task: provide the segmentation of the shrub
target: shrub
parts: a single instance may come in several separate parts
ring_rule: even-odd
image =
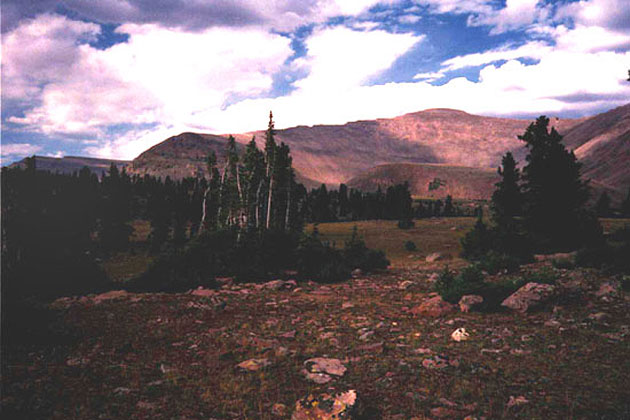
[[[344,243],[343,256],[346,261],[346,263],[351,270],[358,268],[365,272],[370,272],[375,270],[387,268],[390,262],[387,260],[383,251],[369,249],[361,238],[359,238],[356,226],[355,226],[350,240]]]
[[[601,269],[611,274],[615,274],[619,273],[630,274],[630,243],[612,243],[606,242],[599,245],[582,248],[577,254],[575,260],[576,265],[582,267],[588,267]]]
[[[409,218],[405,218],[398,221],[398,225],[397,223],[398,228],[403,229],[409,229],[414,227],[415,225],[414,221],[413,220]]]
[[[481,217],[479,217],[473,229],[467,233],[461,241],[462,249],[463,247],[462,256],[463,257],[470,260],[478,260],[488,253],[492,249],[493,241],[492,233],[488,229],[485,223],[482,221]]]
[[[518,270],[522,262],[522,260],[517,257],[492,251],[490,251],[481,257],[477,263],[479,268],[491,274],[496,274],[502,271],[512,273]]]
[[[297,270],[301,278],[326,283],[340,281],[350,277],[351,269],[347,263],[341,251],[333,248],[327,243],[321,242],[316,231],[311,235],[305,235],[300,241],[297,251]]]
[[[405,242],[404,246],[407,251],[412,252],[417,250],[417,246],[416,245],[413,241],[410,240]]]
[[[571,269],[575,267],[575,262],[570,258],[558,258],[560,259],[556,259],[552,260],[552,265],[554,268],[561,269]]]
[[[219,276],[233,276],[238,281],[262,281],[277,275],[294,264],[297,241],[297,235],[281,231],[257,231],[241,232],[231,229],[205,233],[195,238],[184,249],[171,249],[164,252],[153,262],[145,273],[128,283],[127,289],[137,291],[152,291],[175,292],[187,290],[198,286],[215,287],[214,277]]]
[[[543,269],[523,275],[518,282],[522,285],[533,282],[533,283],[548,284],[552,285],[556,283],[557,279],[557,275],[551,269],[547,268],[543,268]]]
[[[456,303],[460,300],[462,296],[470,294],[476,294],[484,288],[484,279],[480,269],[475,265],[470,265],[463,269],[460,274],[456,275],[446,267],[439,275],[434,287],[435,291],[446,301],[452,303]]]

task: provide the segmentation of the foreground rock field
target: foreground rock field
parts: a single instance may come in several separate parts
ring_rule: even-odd
[[[27,348],[6,355],[2,399],[3,418],[108,419],[302,419],[335,412],[343,418],[422,419],[514,419],[621,419],[630,418],[630,297],[598,272],[586,270],[556,270],[562,290],[573,293],[557,295],[533,313],[504,310],[492,313],[449,311],[443,314],[429,314],[417,309],[434,297],[429,279],[434,270],[396,268],[378,275],[357,277],[339,284],[325,285],[276,281],[265,285],[225,283],[219,291],[199,290],[184,294],[131,294],[113,291],[105,295],[60,299],[53,306],[61,316],[60,329],[72,338],[54,346]],[[524,269],[535,270],[549,263],[541,262]]]

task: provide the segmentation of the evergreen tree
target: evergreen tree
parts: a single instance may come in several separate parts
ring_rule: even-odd
[[[521,214],[522,198],[521,188],[519,184],[520,178],[520,172],[511,152],[507,152],[502,159],[502,167],[499,167],[498,172],[502,179],[494,185],[496,188],[492,196],[492,201],[491,205],[493,221],[498,228],[503,230],[512,231],[515,229],[515,217]]]
[[[519,138],[525,142],[528,150],[527,163],[523,171],[524,204],[523,213],[527,230],[533,236],[536,243],[544,249],[551,249],[573,247],[585,243],[590,235],[598,229],[592,225],[585,211],[585,205],[589,195],[588,184],[580,179],[580,166],[573,152],[567,150],[561,142],[562,136],[553,128],[548,131],[549,119],[541,115]]]
[[[596,204],[596,210],[597,216],[602,217],[609,217],[611,213],[611,201],[606,191],[604,191],[600,196]]]
[[[628,190],[628,193],[625,199],[622,203],[622,209],[621,207],[622,213],[622,215],[625,217],[630,217],[630,187]]]
[[[455,215],[455,209],[453,203],[452,196],[448,195],[445,200],[443,215],[446,217],[451,217]]]

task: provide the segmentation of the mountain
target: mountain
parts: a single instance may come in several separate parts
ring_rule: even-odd
[[[415,195],[441,197],[449,193],[458,198],[489,198],[496,180],[496,170],[504,153],[510,149],[521,166],[525,163],[526,149],[517,138],[533,120],[486,117],[450,109],[430,109],[393,118],[351,122],[341,125],[299,126],[276,131],[276,140],[290,146],[298,180],[311,189],[323,183],[336,187],[341,182],[367,190],[408,180]],[[574,151],[582,163],[584,177],[590,179],[596,195],[606,189],[616,202],[625,195],[630,184],[630,104],[591,117],[578,119],[551,118],[551,123],[564,137],[565,144]],[[206,174],[205,161],[210,151],[215,151],[220,160],[224,155],[228,135],[182,133],[150,148],[131,162],[116,161],[131,173],[176,178]],[[71,157],[61,159],[37,157],[38,168],[71,172],[86,165],[98,173],[108,168],[111,160]],[[264,146],[264,131],[234,134],[240,151],[255,135],[259,148]],[[447,182],[442,187],[429,191],[427,186],[436,178]]]
[[[583,164],[582,173],[584,178],[590,179],[593,186],[597,188],[604,188],[613,191],[614,198],[619,199],[625,195],[630,187],[630,103],[604,113],[592,117],[568,130],[564,137],[564,141],[567,146],[573,149],[576,156]]]
[[[186,132],[170,138],[140,154],[132,163],[128,170],[132,174],[144,175],[146,174],[163,177],[169,176],[174,179],[207,175],[206,159],[213,150],[216,154],[220,163],[225,157],[227,136],[194,133]],[[306,177],[298,170],[296,174],[297,181],[303,184],[308,188],[318,187],[321,183]],[[244,144],[236,142],[238,153],[244,152]]]
[[[384,190],[389,186],[409,182],[412,195],[424,198],[444,198],[448,195],[459,198],[476,199],[486,199],[491,196],[494,189],[494,184],[500,180],[496,169],[467,167],[436,164],[389,164],[380,165],[353,178],[346,183],[349,187],[367,191],[373,191],[380,188]]]
[[[73,156],[67,156],[60,158],[41,156],[35,156],[35,166],[38,170],[42,170],[67,174],[71,174],[80,170],[84,167],[88,167],[91,171],[100,177],[102,173],[108,171],[113,162],[119,169],[126,168],[131,164],[131,161],[116,160],[85,157]],[[19,167],[24,168],[26,165],[26,159],[10,164],[9,167]]]
[[[317,125],[312,127],[300,126],[277,131],[276,139],[290,145],[295,167],[299,171],[320,182],[334,185],[345,182],[374,167],[385,164],[402,163],[429,163],[488,168],[497,167],[503,154],[508,150],[513,150],[517,159],[524,159],[525,150],[517,135],[522,134],[532,121],[479,116],[452,109],[430,109],[389,119],[351,122],[343,125]],[[567,130],[581,121],[553,119],[553,124],[560,130]],[[262,142],[265,133],[260,131],[237,136],[237,140],[248,141],[253,134]]]

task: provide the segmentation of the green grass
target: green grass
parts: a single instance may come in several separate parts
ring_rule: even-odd
[[[476,219],[472,218],[434,218],[430,219],[415,219],[415,227],[404,230],[397,228],[397,221],[382,220],[332,223],[323,223],[318,225],[318,229],[322,238],[340,247],[350,238],[354,226],[356,225],[360,236],[364,239],[368,247],[383,250],[393,267],[412,267],[426,264],[425,257],[434,252],[438,252],[453,259],[448,264],[459,266],[465,263],[459,256],[461,249],[460,240],[474,224]],[[416,243],[417,249],[411,252],[406,250],[404,244],[410,240]],[[314,225],[309,225],[305,230],[310,233]]]

